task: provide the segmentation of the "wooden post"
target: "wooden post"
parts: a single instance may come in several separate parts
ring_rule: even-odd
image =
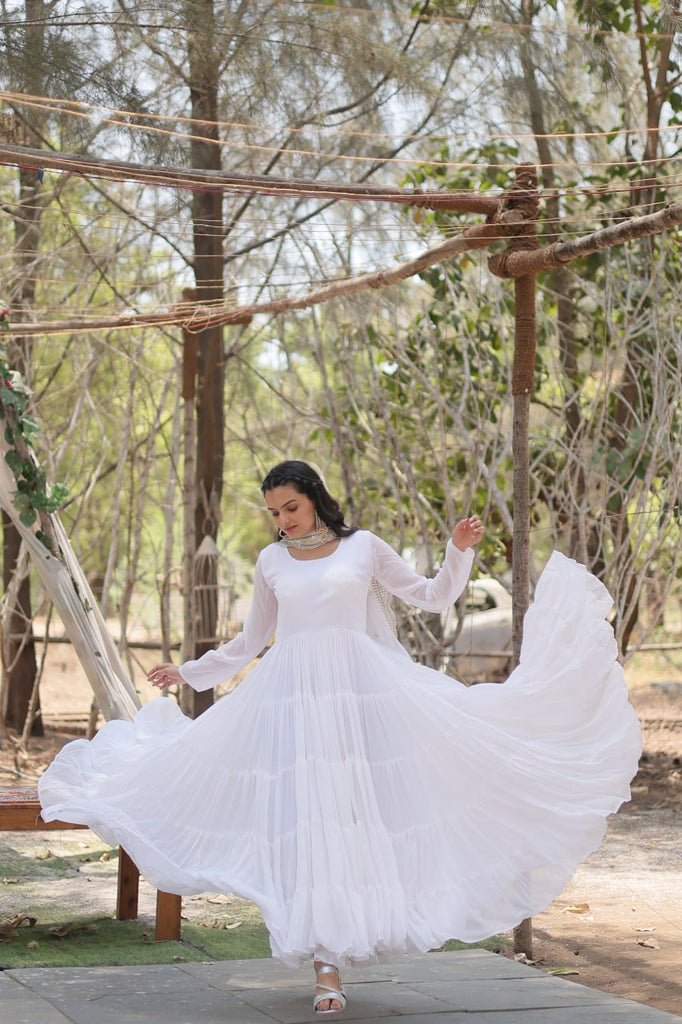
[[[195,657],[195,625],[196,619],[194,597],[194,560],[196,549],[195,522],[196,494],[196,388],[197,366],[197,337],[185,324],[183,330],[182,396],[183,400],[183,472],[182,493],[183,515],[183,570],[182,577],[183,599],[183,630],[181,654],[181,663]],[[196,717],[193,702],[194,691],[187,687],[181,687],[179,701],[183,712],[191,717]],[[188,304],[196,299],[196,293],[192,290],[186,289],[183,293],[183,298]]]
[[[512,389],[513,399],[512,451],[513,455],[513,528],[512,551],[512,632],[513,664],[518,665],[523,637],[523,620],[529,604],[530,572],[530,465],[529,434],[530,404],[533,385],[536,339],[535,306],[535,276],[527,276],[515,279],[515,340]],[[513,931],[513,947],[515,953],[524,953],[528,959],[532,958],[533,936],[532,919],[526,918]]]
[[[512,387],[513,414],[512,429],[513,479],[512,595],[512,637],[514,665],[518,664],[523,636],[523,619],[529,603],[530,571],[530,465],[529,442],[530,405],[534,384],[534,367],[536,347],[535,274],[515,278],[515,324]],[[503,201],[499,217],[508,221],[513,218],[516,226],[506,254],[537,248],[536,223],[538,214],[537,173],[533,165],[523,164],[516,169],[515,184]],[[532,919],[526,919],[514,929],[514,951],[532,958]],[[495,263],[491,260],[491,268],[495,273],[505,257]]]
[[[117,892],[116,916],[118,920],[135,920],[138,916],[139,870],[131,858],[123,848],[119,846],[119,858]]]
[[[512,389],[513,413],[512,436],[513,471],[512,603],[512,627],[513,663],[518,665],[523,635],[523,620],[529,604],[530,570],[530,482],[529,465],[530,461],[529,440],[530,403],[533,386],[536,339],[535,308],[535,276],[524,276],[515,280],[515,332]]]
[[[181,896],[159,890],[157,894],[156,911],[156,924],[155,937],[156,941],[181,940],[181,910],[182,900]]]

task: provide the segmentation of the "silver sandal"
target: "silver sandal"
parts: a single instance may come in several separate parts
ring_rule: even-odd
[[[332,965],[324,964],[315,970],[317,987],[323,990],[315,995],[313,1001],[313,1008],[315,1013],[319,1015],[327,1015],[341,1012],[347,1004],[347,999],[344,991],[339,982],[339,988],[330,987],[323,984],[320,980],[320,976],[332,973],[338,975],[338,968]],[[318,1007],[320,1002],[337,1000],[342,1005],[337,1009],[327,1009],[321,1010]]]

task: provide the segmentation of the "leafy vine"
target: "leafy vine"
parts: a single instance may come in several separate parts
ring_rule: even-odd
[[[35,440],[38,430],[38,424],[29,414],[30,391],[19,372],[11,367],[5,344],[0,341],[0,414],[5,420],[4,438],[8,446],[5,460],[15,479],[17,486],[12,498],[22,524],[31,528],[37,523],[36,536],[48,549],[57,555],[49,515],[57,511],[65,502],[68,492],[64,484],[56,483],[48,487],[45,471],[39,464],[35,454]],[[7,333],[10,329],[9,308],[4,308],[0,313],[0,331]]]

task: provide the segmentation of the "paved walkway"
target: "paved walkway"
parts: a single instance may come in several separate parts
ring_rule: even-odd
[[[16,1024],[219,1024],[297,1024],[315,1019],[311,1007],[311,968],[291,971],[273,959],[135,967],[13,969],[0,973],[0,1021]],[[350,1003],[339,1019],[358,1022],[382,1020],[382,1024],[510,1024],[682,1024],[682,1017],[603,993],[478,949],[455,953],[437,953],[405,958],[387,965],[346,971],[345,985]]]

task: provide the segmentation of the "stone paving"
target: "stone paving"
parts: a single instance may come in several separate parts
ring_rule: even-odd
[[[315,1019],[312,1009],[312,967],[290,970],[274,959],[130,967],[12,969],[0,973],[0,1021],[10,1024],[153,1024],[297,1024]],[[406,1024],[682,1024],[682,1017],[601,992],[481,950],[411,956],[388,964],[345,971],[343,980],[350,1004],[343,1013],[332,1016],[346,1021]]]

